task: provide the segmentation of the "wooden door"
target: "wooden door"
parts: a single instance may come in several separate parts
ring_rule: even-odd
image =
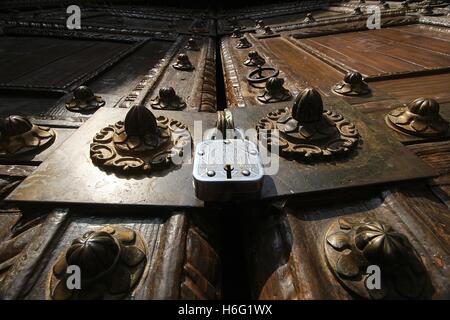
[[[319,194],[302,194],[249,209],[252,213],[246,216],[244,235],[250,287],[253,299],[335,299],[376,298],[392,296],[404,298],[449,298],[448,273],[448,216],[447,157],[448,135],[445,130],[440,134],[427,136],[416,131],[395,130],[386,124],[386,114],[402,106],[412,106],[411,102],[418,98],[430,98],[440,106],[440,116],[448,122],[449,90],[448,74],[450,45],[447,12],[436,3],[428,7],[427,2],[410,4],[349,1],[326,4],[306,0],[292,10],[289,6],[271,5],[242,12],[238,11],[223,13],[218,22],[219,30],[225,34],[221,39],[221,50],[228,108],[245,110],[251,104],[273,112],[271,105],[281,101],[288,107],[300,103],[294,98],[306,88],[315,88],[322,97],[325,109],[333,108],[335,96],[348,102],[341,113],[350,117],[354,111],[363,112],[366,124],[371,123],[404,145],[396,150],[408,149],[438,171],[438,177],[425,181],[383,183],[373,187],[364,186],[364,179],[359,179],[360,187],[341,191],[332,190]],[[372,241],[387,241],[385,230],[378,234],[375,225],[377,221],[394,229],[406,237],[423,262],[426,273],[412,273],[395,282],[392,274],[386,276],[384,285],[390,290],[370,291],[363,285],[366,265],[352,261],[365,247],[373,245]],[[373,232],[358,250],[352,245],[359,223],[370,224]],[[381,9],[380,29],[369,30],[366,23],[370,15],[366,11],[372,4]],[[271,81],[263,78],[273,75],[284,80],[283,86],[270,95],[272,87],[263,85]],[[296,168],[300,171],[321,170],[326,164],[313,160]],[[301,175],[290,174],[280,178],[285,184],[294,185],[291,179],[301,179]],[[346,166],[346,161],[340,160],[333,163],[338,172]],[[322,179],[333,180],[333,175],[318,175],[313,184]],[[366,83],[358,85],[354,79],[357,71]],[[263,72],[262,76],[257,74],[258,58]],[[364,137],[361,131],[364,144],[377,144]],[[378,174],[389,168],[381,164]],[[355,175],[350,172],[345,177],[353,180]],[[344,82],[344,76],[353,72]],[[431,283],[427,288],[425,281]]]

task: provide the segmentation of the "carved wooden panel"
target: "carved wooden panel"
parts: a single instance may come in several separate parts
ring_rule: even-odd
[[[153,214],[152,218],[141,218],[131,215],[110,216],[107,211],[94,219],[85,212],[52,212],[42,224],[40,232],[36,232],[31,240],[23,249],[21,256],[27,255],[27,258],[22,260],[6,272],[0,292],[1,298],[40,299],[49,299],[51,295],[48,279],[51,275],[53,267],[59,255],[70,246],[73,239],[78,237],[87,231],[101,227],[113,226],[117,224],[129,228],[140,235],[145,243],[147,255],[145,270],[138,284],[131,292],[127,292],[127,299],[173,299],[182,298],[215,299],[220,298],[220,262],[216,250],[198,227],[190,223],[186,213],[180,212]],[[39,255],[46,249],[47,254]]]
[[[448,243],[449,239],[448,220],[448,209],[425,189],[401,189],[387,190],[364,197],[360,200],[355,200],[353,194],[341,195],[341,200],[332,201],[328,204],[312,203],[299,200],[298,204],[283,203],[275,204],[261,212],[260,208],[253,215],[249,222],[254,226],[249,232],[248,237],[247,256],[249,260],[249,267],[252,272],[252,291],[254,298],[267,299],[351,299],[356,296],[341,286],[331,270],[336,267],[327,263],[324,249],[326,233],[331,224],[340,218],[357,219],[363,218],[376,219],[390,225],[407,237],[419,254],[427,269],[433,287],[427,298],[444,298],[449,296],[448,269]],[[345,204],[341,203],[343,199],[347,199]]]

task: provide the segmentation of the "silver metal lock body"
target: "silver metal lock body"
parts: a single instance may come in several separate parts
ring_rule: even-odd
[[[226,139],[222,140],[206,140],[198,144],[195,151],[193,173],[196,194],[197,198],[206,201],[225,201],[234,200],[255,199],[259,198],[260,192],[262,187],[264,172],[256,144],[248,140],[240,139]]]

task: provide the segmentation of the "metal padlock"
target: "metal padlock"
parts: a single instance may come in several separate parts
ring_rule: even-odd
[[[197,198],[206,201],[224,201],[250,199],[258,199],[262,187],[264,172],[256,143],[243,139],[234,139],[242,136],[242,131],[237,129],[233,132],[234,129],[220,123],[220,119],[223,119],[223,115],[219,115],[217,130],[221,132],[226,130],[233,133],[222,133],[232,137],[232,139],[215,139],[214,134],[209,136],[211,138],[203,141],[197,145],[195,150],[193,174],[195,189]]]

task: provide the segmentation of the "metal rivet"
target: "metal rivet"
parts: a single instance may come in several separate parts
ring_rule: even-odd
[[[215,171],[211,170],[208,170],[207,173],[208,176],[211,177],[215,176]]]
[[[255,150],[250,150],[249,153],[253,155],[256,155],[257,153],[257,151]]]
[[[250,171],[248,170],[243,170],[242,173],[244,176],[249,176],[250,175]]]
[[[199,150],[198,155],[203,156],[204,155],[204,151],[200,151]]]
[[[230,140],[224,140],[224,144],[230,144]]]

